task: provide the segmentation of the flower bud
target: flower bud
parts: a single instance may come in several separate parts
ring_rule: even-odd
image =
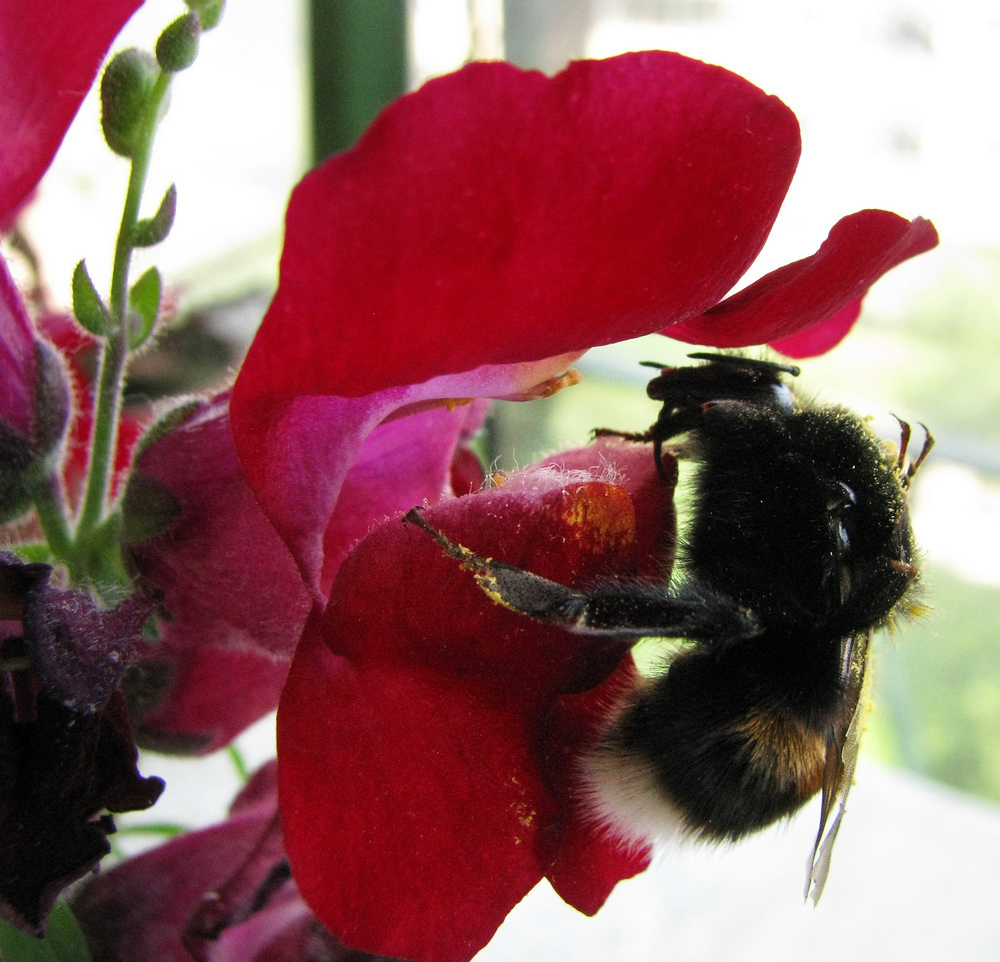
[[[176,19],[162,33],[156,43],[156,59],[163,71],[172,73],[184,70],[192,64],[197,56],[200,36],[202,29],[197,13],[190,13]]]
[[[70,408],[70,396],[66,372],[58,355],[52,347],[37,337],[25,312],[12,280],[4,267],[0,264],[0,342],[5,347],[0,363],[0,523],[16,518],[28,508],[37,487],[51,470],[65,432]]]
[[[117,54],[107,66],[101,82],[102,127],[107,144],[117,154],[130,158],[134,156],[142,141],[146,107],[159,72],[155,59],[147,52],[132,48]]]
[[[224,10],[225,0],[186,0],[188,8],[196,14],[200,22],[202,30],[210,30],[218,25]]]

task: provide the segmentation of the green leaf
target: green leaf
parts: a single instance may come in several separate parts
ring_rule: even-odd
[[[131,240],[134,247],[148,247],[159,243],[166,238],[173,224],[176,211],[176,200],[177,194],[175,185],[171,185],[165,193],[156,212],[152,217],[139,219],[134,228]]]
[[[65,902],[59,901],[49,917],[46,933],[43,938],[37,938],[26,934],[0,918],[0,961],[5,962],[92,962],[92,958],[82,932],[71,910]]]
[[[129,303],[130,313],[137,322],[129,334],[129,348],[133,350],[145,343],[152,331],[159,313],[162,285],[159,271],[154,266],[143,274],[132,287],[129,294]]]
[[[100,337],[105,337],[110,329],[110,315],[99,295],[86,267],[85,261],[81,260],[75,267],[72,277],[72,291],[73,313],[79,323],[89,332]]]

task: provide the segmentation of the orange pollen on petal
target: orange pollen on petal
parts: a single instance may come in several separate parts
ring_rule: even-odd
[[[578,540],[585,539],[591,547],[602,551],[611,550],[634,543],[636,539],[636,520],[633,502],[623,487],[607,483],[593,482],[578,485],[565,491],[561,514],[567,528],[567,535],[574,537]]]
[[[551,378],[544,382],[538,386],[536,396],[539,398],[546,398],[554,395],[565,388],[574,386],[582,381],[583,377],[577,369],[571,368],[560,376]]]
[[[450,411],[454,411],[456,408],[470,404],[476,399],[468,396],[464,398],[445,398],[437,400],[434,406],[439,407],[443,407]]]

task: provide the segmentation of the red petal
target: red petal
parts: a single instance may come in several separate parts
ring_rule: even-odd
[[[575,63],[553,79],[503,63],[476,63],[431,83],[387,107],[354,149],[333,158],[303,179],[290,200],[278,292],[243,369],[255,395],[364,394],[482,365],[536,359],[639,335],[700,312],[715,303],[749,266],[766,237],[798,161],[799,141],[796,119],[784,105],[730,72],[670,53],[649,52]]]
[[[623,649],[615,643],[589,641],[537,624],[490,603],[459,564],[445,556],[430,538],[395,521],[378,529],[355,548],[340,570],[325,617],[312,619],[297,651],[279,711],[280,788],[286,843],[300,890],[326,925],[348,944],[371,952],[432,962],[467,960],[486,942],[515,903],[541,878],[556,859],[578,813],[554,789],[558,783],[539,754],[548,719],[560,693],[598,685],[619,662]],[[633,520],[624,489],[591,481],[569,483],[549,469],[513,477],[500,488],[443,503],[427,517],[463,543],[567,584],[602,573],[636,571]],[[633,875],[639,863],[624,864],[605,850],[613,866],[571,857],[565,872],[580,871],[579,899],[590,906],[605,895],[615,871]],[[592,732],[591,721],[578,718],[564,729],[574,748]],[[654,474],[652,458],[645,448],[645,478]]]
[[[588,811],[576,788],[577,760],[594,742],[608,706],[616,700],[615,693],[626,689],[635,674],[635,665],[629,656],[610,679],[599,688],[579,694],[560,696],[545,727],[546,767],[560,797],[568,801],[568,814],[565,819],[561,847],[546,874],[555,891],[568,903],[587,915],[593,915],[600,909],[619,881],[634,876],[649,866],[651,854],[648,846],[626,844]]]
[[[133,561],[139,572],[159,592],[170,623],[164,626],[167,640],[191,633],[190,644],[257,650],[274,658],[289,658],[309,609],[309,597],[286,547],[260,509],[240,469],[230,432],[227,394],[198,403],[184,420],[158,436],[156,426],[136,462],[125,501],[126,532]]]
[[[656,330],[667,320],[694,316],[716,302],[751,263],[767,235],[796,165],[799,149],[797,121],[785,106],[732,73],[670,53],[651,52],[574,64],[553,79],[503,63],[478,63],[435,81],[388,107],[354,149],[331,159],[300,182],[290,202],[278,292],[246,359],[233,394],[233,426],[241,461],[262,504],[315,586],[322,561],[316,532],[325,530],[344,472],[371,428],[405,405],[440,398],[509,396],[552,377],[588,347]]]
[[[175,641],[171,638],[147,652],[148,658],[139,664],[139,672],[127,680],[128,694],[136,696],[135,725],[137,741],[145,748],[167,753],[190,755],[206,754],[224,746],[247,727],[276,708],[290,660],[270,657],[258,651],[197,644],[197,636],[187,632]]]
[[[25,3],[20,0],[0,0],[0,91],[0,144],[0,226],[4,227],[44,173],[95,76],[109,46],[125,22],[141,4],[141,0],[54,0],[43,4]]]
[[[732,347],[774,342],[825,322],[841,325],[847,315],[838,314],[866,293],[870,286],[887,271],[909,258],[933,248],[939,242],[933,225],[922,217],[910,221],[883,210],[864,210],[839,220],[816,254],[773,271],[696,319],[666,328],[662,333],[679,340],[718,347]]]
[[[788,357],[796,359],[814,357],[828,352],[838,345],[850,332],[861,311],[863,300],[859,298],[843,307],[829,318],[788,337],[771,342],[770,347]]]

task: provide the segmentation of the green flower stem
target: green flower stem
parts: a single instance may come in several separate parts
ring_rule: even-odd
[[[130,177],[115,252],[109,306],[114,327],[104,344],[100,360],[86,492],[77,527],[77,545],[85,545],[88,535],[102,522],[110,491],[128,354],[128,292],[134,233],[149,167],[155,133],[164,100],[169,90],[172,75],[160,72],[147,103],[141,145],[132,158]]]
[[[73,556],[73,541],[65,509],[65,500],[58,474],[51,474],[45,483],[35,492],[34,501],[37,515],[48,545],[53,555],[57,558],[71,563]]]

